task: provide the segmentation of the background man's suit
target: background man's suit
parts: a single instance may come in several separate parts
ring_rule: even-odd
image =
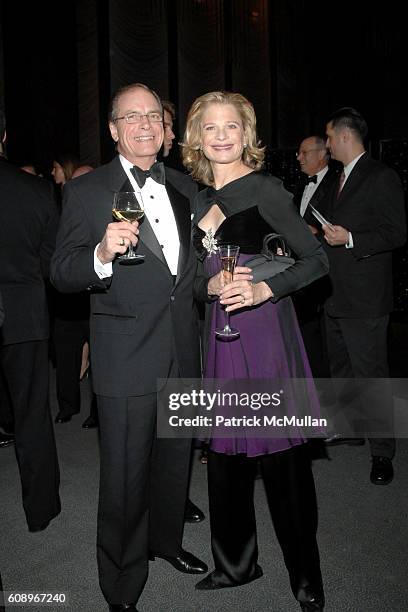
[[[323,305],[331,289],[330,281],[328,276],[324,276],[296,293],[292,296],[309,361],[314,377],[323,378],[330,376],[328,362],[324,327],[322,319]],[[328,171],[318,185],[308,203],[304,216],[305,221],[310,225],[320,230],[321,226],[311,213],[309,206],[310,203],[319,211],[325,207],[325,201],[330,195],[333,184],[338,182],[338,168],[329,166]],[[305,185],[303,180],[294,194],[294,202],[299,211]]]
[[[339,194],[337,185],[333,186],[331,196],[327,201],[326,209],[321,211],[332,224],[344,227],[352,234],[354,247],[349,249],[344,246],[332,247],[323,241],[330,265],[330,277],[332,284],[332,292],[325,305],[329,357],[333,376],[340,378],[384,378],[388,377],[387,349],[386,345],[388,318],[393,305],[392,268],[392,250],[404,244],[406,237],[406,224],[403,192],[399,178],[393,170],[381,163],[372,159],[365,153],[360,157]],[[394,439],[370,439],[372,456],[393,457],[395,445]],[[390,404],[384,410],[393,409]]]
[[[205,279],[195,281],[197,264],[190,240],[190,204],[197,189],[190,178],[166,167],[166,188],[176,220],[180,243],[177,278],[171,275],[159,244],[147,218],[141,223],[137,253],[145,255],[144,262],[129,266],[114,262],[112,278],[100,280],[94,270],[94,249],[111,221],[113,192],[130,189],[118,156],[112,162],[66,185],[62,220],[52,267],[53,281],[59,291],[68,292],[91,288],[91,347],[94,389],[98,399],[102,454],[98,532],[98,557],[101,587],[108,602],[137,601],[147,576],[148,550],[175,557],[179,552],[182,536],[190,454],[190,440],[155,440],[156,384],[158,378],[200,376],[198,326],[193,299],[194,281],[198,292],[206,296]],[[114,523],[119,515],[124,518],[121,524]]]
[[[319,184],[309,201],[304,216],[305,221],[318,229],[321,229],[320,224],[312,214],[309,205],[310,203],[315,208],[321,212],[321,209],[326,207],[325,201],[330,194],[334,183],[338,182],[339,171],[338,164],[335,165],[331,162],[329,162],[329,169]],[[301,201],[303,192],[303,188],[295,192],[294,199],[295,204],[300,210]]]
[[[0,289],[3,299],[5,318],[0,334],[0,347],[1,367],[11,405],[14,420],[15,444],[22,484],[24,508],[29,529],[36,530],[42,528],[60,512],[59,489],[59,471],[53,430],[48,401],[48,350],[49,322],[44,279],[48,277],[50,259],[53,251],[58,220],[58,211],[52,195],[52,187],[47,182],[23,172],[4,161],[0,161]]]

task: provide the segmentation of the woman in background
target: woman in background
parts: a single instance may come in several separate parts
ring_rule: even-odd
[[[80,166],[79,159],[75,155],[71,154],[67,154],[58,154],[55,158],[53,162],[53,168],[51,174],[53,177],[55,184],[60,186],[62,188],[67,181],[71,179],[76,168]]]
[[[53,337],[56,363],[56,377],[57,397],[59,409],[55,419],[55,423],[65,423],[70,421],[74,415],[80,412],[81,392],[79,382],[88,374],[89,364],[89,297],[87,293],[64,295],[60,294],[54,289],[52,296],[54,302],[55,320]],[[82,168],[78,158],[72,154],[59,154],[54,158],[52,175],[56,184],[60,189],[59,195],[62,202],[62,191],[66,182],[73,179],[77,170]],[[98,423],[95,398],[92,394],[92,401],[90,413],[82,425],[86,429],[96,427]],[[89,171],[94,170],[89,165]]]

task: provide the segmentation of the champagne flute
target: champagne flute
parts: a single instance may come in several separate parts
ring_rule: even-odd
[[[135,192],[115,192],[113,201],[112,212],[113,217],[118,221],[126,221],[131,222],[143,218],[144,214],[144,210],[143,203],[137,199]],[[136,254],[134,251],[131,242],[126,253],[118,257],[118,258],[122,264],[131,264],[136,263],[141,260],[145,259],[145,255]]]
[[[218,253],[220,260],[223,277],[226,284],[232,282],[234,270],[237,263],[239,252],[239,246],[228,244],[218,246]],[[230,327],[229,318],[229,311],[226,314],[226,323],[224,328],[216,328],[215,333],[218,337],[225,338],[237,338],[240,334],[239,330]]]

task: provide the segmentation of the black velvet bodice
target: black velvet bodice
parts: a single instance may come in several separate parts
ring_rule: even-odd
[[[240,252],[247,254],[256,254],[260,252],[264,236],[272,231],[269,225],[260,214],[257,206],[253,206],[228,217],[224,220],[214,234],[218,245],[224,243],[236,244],[240,246]],[[205,232],[195,224],[193,227],[193,243],[198,256],[200,260],[204,260],[206,256],[207,252],[202,242]]]

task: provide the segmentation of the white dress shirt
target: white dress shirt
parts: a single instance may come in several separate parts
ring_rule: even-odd
[[[145,215],[149,222],[161,247],[168,266],[172,275],[177,275],[178,262],[180,245],[177,226],[173,211],[165,186],[158,183],[150,177],[147,178],[144,186],[140,188],[130,170],[134,165],[121,155],[119,155],[119,159],[128,178],[135,192],[138,199],[140,198],[145,210]],[[112,263],[102,264],[97,257],[96,253],[99,243],[94,250],[94,265],[95,271],[100,278],[106,278],[112,275],[113,272]]]
[[[366,152],[364,150],[360,155],[355,158],[348,164],[343,168],[344,175],[345,177],[342,185],[342,189],[343,189],[345,184],[353,169],[357,162]]]

